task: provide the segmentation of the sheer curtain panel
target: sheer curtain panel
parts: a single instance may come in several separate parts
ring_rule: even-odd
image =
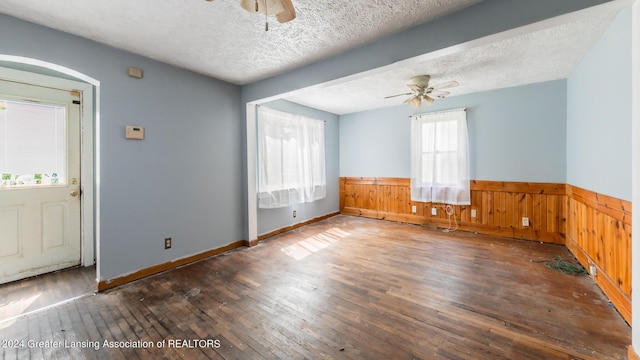
[[[310,202],[324,198],[326,193],[324,121],[314,119],[300,115],[279,111],[262,106],[258,110],[258,204],[259,208],[275,208],[284,207],[299,203]]]
[[[466,109],[453,110],[431,113],[426,113],[412,116],[411,127],[411,199],[414,201],[440,203],[455,205],[470,205],[470,184],[467,123],[466,118]]]

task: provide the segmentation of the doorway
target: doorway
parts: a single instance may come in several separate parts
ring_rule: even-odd
[[[93,89],[89,84],[10,69],[0,68],[0,230],[0,284],[79,265],[90,266],[95,263],[93,225],[93,137],[86,143],[81,134],[93,134]],[[90,161],[85,160],[88,145],[90,150]]]

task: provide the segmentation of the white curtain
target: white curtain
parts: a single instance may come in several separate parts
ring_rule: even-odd
[[[263,208],[275,208],[284,207],[299,203],[310,202],[324,198],[326,193],[324,121],[314,119],[300,115],[283,112],[261,106],[258,111],[258,207]]]
[[[412,117],[411,126],[411,197],[412,201],[440,203],[456,205],[470,205],[470,184],[467,123],[465,108],[440,112],[419,114]]]

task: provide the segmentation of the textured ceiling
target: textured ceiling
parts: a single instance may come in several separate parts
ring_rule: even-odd
[[[289,23],[280,24],[273,18],[269,19],[269,32],[264,31],[265,16],[247,13],[239,5],[240,0],[191,1],[177,0],[1,0],[0,12],[35,23],[84,37],[157,60],[240,85],[264,79],[337,54],[346,50],[471,6],[483,0],[292,0],[298,17]],[[341,114],[401,104],[405,97],[387,99],[383,97],[407,92],[405,84],[410,77],[423,74],[433,75],[431,84],[457,79],[461,86],[451,89],[451,96],[557,79],[566,78],[584,54],[600,36],[616,13],[591,13],[576,20],[523,30],[492,40],[487,38],[445,51],[445,55],[427,54],[379,69],[328,84],[322,84],[287,95],[287,100],[334,113]]]
[[[273,16],[269,20],[269,31],[265,31],[265,17],[244,11],[240,6],[240,0],[216,0],[212,2],[201,0],[1,0],[0,13],[5,13],[24,20],[88,38],[122,49],[236,84],[245,84],[276,75],[339,53],[348,49],[451,13],[482,1],[475,0],[293,0],[297,18],[281,25]]]
[[[584,55],[593,45],[607,28],[615,16],[615,12],[609,12],[531,32],[497,41],[479,40],[461,50],[452,49],[449,54],[442,56],[425,55],[410,59],[352,80],[346,80],[335,85],[321,86],[302,90],[287,96],[286,100],[338,114],[343,114],[402,104],[409,96],[402,96],[385,100],[385,96],[407,93],[409,90],[405,85],[411,77],[423,74],[431,75],[430,85],[456,80],[461,85],[447,90],[454,96],[489,90],[567,78]]]

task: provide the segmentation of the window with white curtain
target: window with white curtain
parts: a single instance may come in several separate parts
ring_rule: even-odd
[[[310,202],[324,198],[326,193],[324,121],[310,118],[297,114],[288,113],[261,106],[258,110],[257,128],[258,144],[258,207],[263,208],[275,208],[284,207],[299,203]]]
[[[446,111],[420,114],[412,116],[411,125],[411,199],[414,201],[440,203],[455,205],[470,205],[470,185],[467,124],[465,108]]]

